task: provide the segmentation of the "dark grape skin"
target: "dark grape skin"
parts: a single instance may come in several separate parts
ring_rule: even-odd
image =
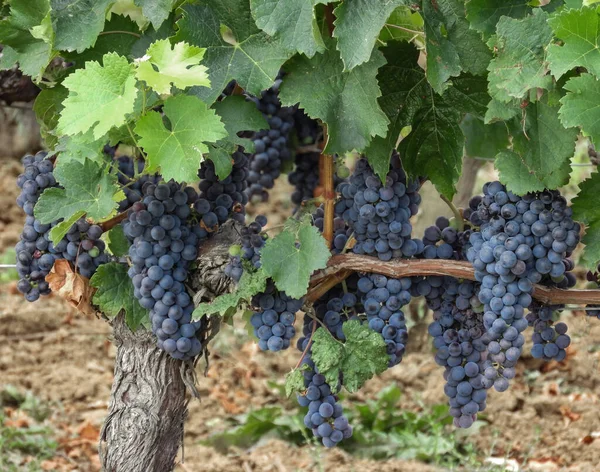
[[[78,220],[70,229],[64,239],[55,245],[50,239],[50,231],[61,221],[55,221],[50,224],[43,224],[33,216],[35,205],[45,188],[57,187],[57,183],[53,174],[54,167],[46,152],[39,152],[35,156],[27,155],[22,160],[25,167],[24,172],[17,179],[17,185],[23,190],[17,199],[17,203],[27,214],[20,242],[16,244],[17,268],[20,278],[17,289],[24,294],[27,301],[36,301],[40,295],[48,295],[50,291],[49,285],[43,280],[50,272],[55,262],[60,259],[65,259],[73,263],[76,272],[85,277],[90,278],[99,266],[110,260],[105,252],[105,243],[99,239],[103,231],[99,225],[91,225],[83,219]]]
[[[245,192],[249,199],[256,199],[264,201],[268,200],[268,190],[273,188],[275,180],[280,176],[282,165],[291,159],[292,155],[288,147],[289,134],[293,126],[294,107],[282,107],[278,97],[280,85],[282,81],[279,77],[270,89],[262,92],[261,97],[249,97],[263,114],[269,124],[269,129],[258,132],[252,137],[256,151],[250,158],[249,174],[247,179],[249,185]]]
[[[552,325],[552,309],[532,304],[531,292],[534,283],[569,286],[571,278],[566,275],[568,264],[564,262],[579,242],[579,225],[571,220],[572,211],[557,191],[547,191],[519,196],[510,192],[499,182],[490,182],[484,185],[484,194],[476,204],[469,205],[476,211],[470,216],[480,224],[480,232],[471,233],[467,256],[474,266],[476,279],[482,283],[478,296],[484,306],[484,326],[491,341],[490,345],[491,359],[496,365],[486,368],[486,376],[500,392],[506,390],[510,379],[514,376],[514,366],[520,355],[523,343],[522,331],[529,325],[534,327],[532,355],[539,358],[562,360],[566,354],[560,346],[568,346],[570,341],[563,326],[558,329],[565,332],[558,335]],[[530,307],[530,314],[525,317],[523,311]],[[508,369],[508,376],[502,373]]]
[[[129,218],[123,222],[124,232],[132,244],[129,250],[129,254],[132,264],[128,273],[134,283],[134,294],[142,306],[150,311],[150,319],[153,331],[158,339],[158,346],[175,358],[181,360],[189,360],[197,356],[202,350],[202,344],[198,338],[203,328],[202,322],[192,322],[191,317],[194,307],[191,297],[187,294],[183,282],[187,279],[188,264],[196,258],[198,243],[209,234],[198,225],[180,216],[190,213],[182,210],[191,206],[197,199],[197,194],[183,185],[172,182],[156,184],[150,183],[146,184],[143,189],[144,197],[142,201],[135,203],[129,211]],[[135,225],[143,229],[139,232]],[[149,220],[146,215],[152,215]]]

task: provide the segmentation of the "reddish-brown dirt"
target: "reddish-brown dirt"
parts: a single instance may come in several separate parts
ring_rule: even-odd
[[[53,412],[49,420],[60,444],[56,457],[43,463],[46,470],[90,472],[100,470],[96,449],[97,436],[106,412],[112,378],[112,369],[115,351],[110,341],[110,328],[103,320],[82,317],[54,296],[33,304],[26,303],[11,283],[0,286],[0,387],[10,384],[33,393],[50,404]],[[514,459],[523,470],[549,471],[562,470],[589,472],[600,470],[600,321],[569,313],[564,316],[572,331],[573,344],[566,362],[543,364],[525,354],[519,364],[517,376],[506,393],[490,393],[484,426],[462,439],[475,445],[482,464],[487,458]],[[265,405],[281,404],[282,399],[269,382],[283,383],[283,377],[296,362],[298,354],[293,350],[280,354],[261,354],[241,327],[228,328],[214,344],[211,364],[206,378],[202,376],[204,363],[198,363],[200,401],[191,400],[185,438],[185,462],[176,469],[184,472],[313,471],[420,472],[445,470],[422,462],[397,460],[379,461],[358,459],[341,450],[329,451],[311,446],[298,447],[278,440],[265,440],[247,450],[233,450],[228,455],[198,443],[212,434],[228,429],[229,418]],[[418,411],[422,406],[445,402],[441,369],[433,361],[430,346],[421,326],[413,331],[410,349],[401,365],[370,381],[360,392],[345,401],[371,399],[384,387],[395,382],[404,393],[398,407]],[[15,204],[14,178],[20,167],[13,162],[0,162],[0,176],[3,192],[0,196],[3,211],[0,217],[0,254],[14,244],[18,237],[23,216]],[[286,212],[283,198],[275,197],[275,213]],[[466,464],[461,470],[475,470]]]

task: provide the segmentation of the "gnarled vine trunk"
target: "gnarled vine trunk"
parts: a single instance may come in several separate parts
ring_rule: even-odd
[[[143,329],[133,332],[126,326],[123,315],[119,315],[113,323],[114,333],[114,341],[117,347],[117,354],[115,362],[114,377],[108,414],[102,430],[99,449],[102,466],[106,472],[165,472],[172,471],[175,465],[177,453],[182,442],[184,431],[184,424],[187,414],[186,387],[181,372],[182,362],[174,359],[156,346],[156,340],[152,333]]]
[[[186,387],[196,396],[194,366],[174,359],[157,347],[155,336],[144,328],[132,333],[121,314],[113,321],[113,334],[117,352],[108,414],[102,429],[99,448],[101,463],[105,472],[169,472],[175,468],[177,453],[183,441],[184,425],[187,414]],[[229,262],[228,248],[239,241],[240,224],[230,220],[220,227],[219,231],[201,246],[200,253],[196,262],[197,268],[191,275],[188,282],[197,295],[193,298],[196,303],[207,301],[233,288],[230,279],[223,275],[223,266]],[[207,321],[204,343],[218,330],[219,321],[217,316]]]

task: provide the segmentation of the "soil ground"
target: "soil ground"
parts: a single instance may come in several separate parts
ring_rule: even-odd
[[[34,304],[28,303],[17,293],[14,282],[0,286],[0,390],[7,384],[28,391],[50,404],[53,412],[48,420],[59,443],[55,457],[42,463],[44,470],[98,472],[97,439],[107,409],[115,350],[110,341],[110,327],[101,320],[82,317],[56,297],[48,297]],[[476,470],[489,470],[491,464],[501,464],[493,470],[575,471],[588,472],[600,470],[600,322],[577,313],[565,313],[563,319],[568,323],[573,342],[565,362],[544,364],[525,354],[519,363],[517,376],[506,393],[491,392],[483,426],[462,439],[476,447],[478,461],[484,466]],[[191,401],[185,436],[184,461],[176,470],[186,472],[314,471],[415,472],[438,471],[446,469],[416,461],[359,459],[343,451],[329,451],[309,445],[297,446],[278,440],[266,438],[251,448],[223,453],[199,443],[210,435],[228,429],[232,417],[266,405],[281,404],[280,393],[271,382],[282,384],[284,375],[296,362],[297,354],[293,349],[281,355],[260,352],[241,328],[231,328],[214,344],[211,364],[206,377],[202,376],[204,365],[198,364],[201,401]],[[401,365],[370,381],[359,394],[346,398],[348,402],[373,398],[384,387],[394,383],[404,392],[398,407],[419,412],[424,406],[445,402],[441,369],[434,363],[429,342],[423,333],[426,320],[413,329],[409,350]],[[0,222],[0,254],[15,244],[24,218],[14,202],[17,193],[13,182],[21,167],[13,161],[0,162],[1,207]],[[285,189],[276,195],[266,209],[273,213],[286,212],[285,196],[290,194]],[[459,470],[475,470],[475,466],[463,465]]]

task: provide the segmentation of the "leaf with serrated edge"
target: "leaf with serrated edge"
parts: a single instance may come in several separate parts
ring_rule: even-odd
[[[177,42],[172,47],[168,38],[152,43],[144,56],[137,61],[138,68],[136,74],[137,78],[146,82],[153,90],[162,95],[170,93],[172,85],[180,89],[184,89],[193,86],[201,86],[210,87],[206,67],[199,64],[204,56],[205,49],[189,45],[184,42]]]
[[[246,18],[244,10],[248,5],[240,0],[229,0],[225,2],[207,2],[213,5],[184,5],[180,11],[182,15],[177,23],[178,31],[172,41],[183,41],[207,49],[203,62],[208,69],[211,88],[201,87],[193,87],[190,91],[208,104],[212,104],[221,94],[231,80],[235,80],[247,92],[254,95],[259,95],[261,91],[270,87],[273,83],[283,65],[293,54],[278,37],[271,37],[257,28],[249,14]],[[233,44],[226,43],[221,36],[220,27],[221,23],[231,28],[235,38]],[[228,7],[228,3],[235,4]]]
[[[77,212],[82,211],[86,213],[88,217],[95,221],[100,221],[113,213],[118,206],[117,202],[125,198],[117,183],[117,176],[106,173],[104,169],[93,162],[86,160],[82,163],[73,161],[68,165],[57,166],[54,171],[55,178],[63,188],[54,187],[46,189],[42,194],[35,207],[35,217],[46,225],[61,218],[68,219]]]
[[[495,57],[490,63],[488,69],[489,91],[491,96],[503,102],[509,102],[515,98],[519,99],[525,96],[529,90],[537,88],[548,89],[552,84],[552,78],[547,73],[547,64],[544,57],[546,48],[552,38],[553,34],[547,22],[548,14],[538,9],[533,14],[518,20],[505,17],[501,18],[497,26],[497,32],[489,41],[490,46],[495,52]]]
[[[465,75],[453,80],[453,84],[442,97],[436,94],[426,80],[424,71],[418,64],[419,51],[412,45],[400,43],[383,49],[388,64],[380,69],[378,77],[382,92],[379,103],[391,122],[386,138],[375,138],[365,152],[370,162],[381,178],[385,177],[389,168],[390,155],[399,140],[402,129],[412,125],[412,130],[400,143],[403,166],[412,176],[428,175],[438,190],[449,198],[454,194],[462,163],[463,147],[464,140],[459,124],[465,113],[472,113],[478,116],[485,112],[485,104],[490,99],[486,91],[487,83],[485,79]]]
[[[256,294],[264,291],[266,287],[267,274],[262,270],[258,270],[257,272],[251,273],[244,271],[236,290],[232,293],[220,295],[209,303],[202,303],[197,306],[192,314],[192,319],[197,320],[206,315],[213,314],[218,314],[223,315],[231,308],[237,308],[242,301],[248,301]]]
[[[585,249],[583,261],[586,267],[594,271],[597,269],[597,265],[600,260],[600,207],[598,204],[598,195],[600,195],[600,173],[596,172],[580,184],[580,191],[572,201],[573,219],[583,223],[587,225],[586,233],[582,240],[585,245]]]
[[[557,79],[573,68],[580,66],[584,67],[591,73],[600,76],[600,9],[591,7],[578,10],[565,10],[555,15],[549,20],[549,24],[552,28],[556,37],[562,41],[563,45],[553,44],[548,47],[548,60],[552,73]]]
[[[282,83],[279,97],[284,106],[292,106],[298,103],[310,117],[321,120],[328,125],[328,139],[325,149],[327,153],[343,153],[354,149],[363,150],[368,144],[373,136],[385,136],[389,121],[376,101],[381,94],[376,77],[377,69],[385,63],[383,56],[378,50],[374,50],[370,60],[347,72],[343,72],[343,66],[338,51],[329,48],[324,54],[317,54],[311,59],[298,55],[285,67],[289,74]]]
[[[315,10],[315,5],[331,3],[331,0],[288,0],[284,1],[274,0],[250,0],[252,14],[258,27],[271,36],[279,36],[283,44],[289,49],[311,57],[318,52],[322,52],[325,48],[322,37],[317,24]]]
[[[337,45],[345,70],[350,70],[370,59],[376,40],[386,21],[397,7],[406,4],[406,0],[346,0],[338,5],[334,11],[335,18],[333,36],[338,39]]]
[[[326,267],[330,254],[325,240],[316,228],[307,221],[299,225],[297,231],[284,230],[273,238],[268,240],[261,252],[261,261],[263,270],[274,280],[278,289],[285,292],[290,297],[299,299],[306,294],[311,274],[316,270]],[[300,247],[295,247],[297,242]]]
[[[168,98],[164,103],[163,112],[170,121],[172,129],[166,129],[162,114],[153,110],[138,120],[135,131],[140,137],[139,144],[147,154],[147,172],[160,172],[165,180],[173,179],[179,182],[193,183],[199,180],[197,173],[203,158],[203,154],[209,151],[206,143],[215,142],[227,136],[224,125],[212,109],[207,108],[206,104],[194,96],[180,95]]]
[[[104,314],[110,317],[117,316],[123,309],[125,312],[125,319],[129,328],[133,331],[139,328],[143,321],[148,315],[148,311],[141,306],[135,297],[133,284],[127,273],[127,265],[116,263],[108,263],[100,266],[89,282],[92,286],[98,288],[93,298],[93,303],[99,307]]]
[[[580,126],[586,135],[589,135],[596,145],[600,145],[600,81],[590,74],[582,74],[581,76],[572,78],[564,85],[564,89],[569,92],[559,101],[562,105],[559,111],[560,120],[565,127]]]
[[[533,191],[541,191],[547,188],[554,189],[563,185],[568,181],[570,170],[570,160],[574,153],[577,134],[576,129],[565,129],[558,119],[558,108],[549,106],[543,100],[534,104],[530,104],[525,111],[525,132],[521,123],[514,123],[512,135],[513,150],[500,152],[496,158],[496,167],[500,173],[500,179],[510,191],[520,195]]]
[[[285,384],[286,396],[289,397],[296,392],[300,392],[305,389],[304,380],[303,368],[298,368],[294,369],[287,374],[285,378]]]
[[[349,392],[355,392],[361,388],[364,383],[375,375],[382,373],[388,368],[389,356],[386,351],[386,345],[381,335],[357,320],[351,320],[343,324],[343,330],[346,339],[344,343],[337,341],[323,328],[318,328],[314,335],[311,356],[320,374],[324,375],[330,385],[334,386],[338,384],[340,376],[343,372],[344,385]]]
[[[126,123],[126,116],[133,111],[136,98],[138,93],[133,66],[125,58],[113,53],[103,55],[103,65],[93,61],[87,63],[84,69],[77,70],[71,74],[63,81],[63,85],[69,90],[69,95],[64,101],[58,124],[58,131],[62,134],[74,135],[93,129],[94,138],[99,139],[111,130]]]

